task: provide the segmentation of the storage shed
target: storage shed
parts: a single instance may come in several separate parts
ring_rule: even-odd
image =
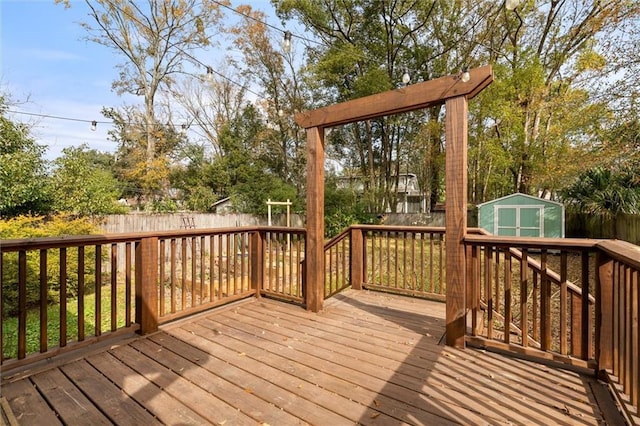
[[[565,221],[564,206],[560,203],[520,193],[516,193],[478,205],[478,226],[495,235],[506,236],[564,238]]]

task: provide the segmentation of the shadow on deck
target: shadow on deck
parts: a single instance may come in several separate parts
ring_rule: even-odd
[[[102,351],[87,353],[84,358],[3,379],[2,393],[20,424],[249,424],[292,425],[407,424],[426,425],[449,424],[545,424],[572,425],[615,424],[621,418],[604,418],[603,413],[610,413],[611,400],[604,385],[591,376],[474,349],[460,350],[439,345],[445,328],[445,304],[367,291],[346,291],[327,301],[324,312],[315,315],[292,305],[264,299],[247,301],[174,323],[147,337],[131,339]]]

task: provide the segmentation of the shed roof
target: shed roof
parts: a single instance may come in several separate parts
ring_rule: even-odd
[[[554,205],[563,207],[565,206],[561,203],[554,201],[521,193],[516,193],[505,196],[492,200],[482,203],[477,206],[479,208],[488,205],[505,201],[513,198],[520,197],[524,197],[530,199],[539,201],[543,203],[553,204]]]

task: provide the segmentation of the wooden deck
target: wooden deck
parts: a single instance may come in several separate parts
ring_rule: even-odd
[[[322,314],[312,314],[296,306],[263,299],[248,301],[175,323],[148,337],[131,339],[116,346],[86,354],[85,358],[4,379],[1,390],[20,424],[117,424],[128,425],[166,424],[175,425],[199,424],[340,425],[365,424],[377,425],[502,424],[586,425],[606,423],[602,415],[612,403],[604,386],[589,376],[474,349],[458,350],[439,344],[444,332],[445,304],[365,291],[348,291],[329,300]]]

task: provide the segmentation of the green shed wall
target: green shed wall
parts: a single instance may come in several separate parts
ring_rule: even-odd
[[[504,207],[515,206],[541,206],[543,210],[543,228],[541,236],[549,238],[564,238],[564,206],[560,204],[539,198],[529,196],[522,194],[515,194],[481,204],[478,208],[478,223],[480,227],[493,234],[496,226],[495,209],[496,206]]]

